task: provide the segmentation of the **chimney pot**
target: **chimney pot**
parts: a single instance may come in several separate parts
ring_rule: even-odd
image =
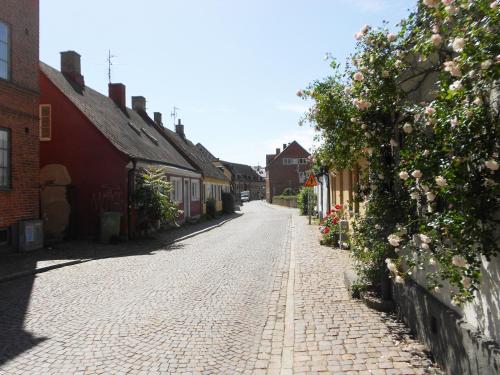
[[[132,109],[136,111],[145,111],[146,109],[146,101],[145,97],[141,96],[132,96],[131,100],[132,104]]]
[[[154,112],[154,119],[155,123],[159,126],[163,126],[162,119],[162,114],[159,112]]]
[[[179,119],[178,122],[175,127],[176,131],[176,133],[184,139],[185,139],[184,126],[181,122],[181,119]]]
[[[73,51],[65,51],[61,53],[61,71],[69,80],[82,86],[84,86],[84,78],[81,74],[81,56],[77,52]]]
[[[109,96],[116,104],[121,109],[125,112],[126,110],[126,88],[124,84],[118,83],[110,83],[108,86]]]
[[[276,154],[277,156],[280,152],[280,148],[276,148]]]

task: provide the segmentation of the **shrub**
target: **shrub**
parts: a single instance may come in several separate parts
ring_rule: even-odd
[[[297,204],[301,215],[309,215],[309,209],[311,210],[311,214],[313,213],[315,206],[317,202],[317,197],[313,190],[313,188],[309,187],[303,187],[299,192],[297,196]],[[311,197],[311,201],[309,206],[309,197]]]
[[[213,198],[209,198],[206,202],[206,214],[208,218],[215,218],[216,216],[216,203],[214,199]]]
[[[138,228],[145,230],[155,227],[157,223],[172,222],[177,225],[176,220],[182,212],[178,209],[177,205],[170,200],[170,193],[172,187],[166,176],[163,168],[150,167],[142,170],[136,177],[136,188],[134,194],[134,199],[138,213]]]
[[[290,188],[285,188],[282,193],[281,195],[284,196],[291,196],[295,195],[293,189],[289,187]]]
[[[320,229],[322,236],[321,243],[322,245],[333,246],[338,245],[339,241],[340,233],[340,222],[343,215],[342,205],[336,205],[334,209],[328,213],[324,220],[321,223]]]
[[[222,200],[223,212],[228,214],[236,212],[235,211],[235,201],[234,197],[231,193],[227,193],[225,192],[223,193],[222,194]]]

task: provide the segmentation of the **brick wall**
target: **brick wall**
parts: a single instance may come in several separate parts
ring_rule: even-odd
[[[10,58],[11,64],[10,76],[8,80],[0,79],[0,127],[10,129],[11,139],[11,185],[9,189],[0,190],[0,228],[6,228],[22,219],[28,219],[39,218],[39,137],[38,118],[39,88],[38,83],[39,23],[39,0],[2,0],[0,20],[8,25],[10,29]]]

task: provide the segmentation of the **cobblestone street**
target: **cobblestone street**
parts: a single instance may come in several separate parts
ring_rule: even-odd
[[[343,272],[351,263],[348,253],[319,246],[316,227],[307,226],[306,218],[298,216],[294,210],[272,206],[259,202],[251,202],[243,207],[243,215],[218,228],[154,252],[98,260],[66,267],[0,284],[0,374],[166,374],[173,373],[196,374],[282,374],[305,373],[358,374],[423,374],[435,371],[417,343],[408,338],[403,326],[390,316],[373,311],[358,301],[350,299],[343,284]]]

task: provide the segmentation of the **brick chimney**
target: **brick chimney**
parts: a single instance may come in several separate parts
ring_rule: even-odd
[[[159,112],[154,112],[154,121],[158,126],[163,127],[162,118],[162,114]]]
[[[146,101],[145,97],[141,96],[132,96],[131,100],[132,104],[132,109],[136,111],[146,111]]]
[[[283,149],[284,151],[287,147],[287,144],[283,144]]]
[[[178,122],[178,124],[176,124],[175,129],[176,133],[184,139],[185,139],[184,126],[181,122],[181,119],[179,119]]]
[[[276,154],[277,156],[280,152],[280,148],[276,148]]]
[[[124,84],[118,83],[109,83],[108,87],[109,95],[109,96],[116,104],[122,111],[126,112],[126,88]]]
[[[83,87],[84,85],[84,78],[81,73],[81,56],[77,52],[73,51],[66,51],[61,53],[61,71],[67,79]]]

